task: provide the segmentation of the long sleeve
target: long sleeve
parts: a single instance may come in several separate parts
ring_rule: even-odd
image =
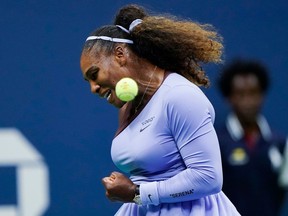
[[[140,189],[141,197],[143,204],[151,204],[156,205],[160,203],[168,203],[199,199],[200,198],[212,194],[217,193],[221,190],[223,181],[222,174],[222,169],[220,152],[218,140],[213,126],[214,116],[214,111],[212,106],[206,97],[198,88],[194,88],[187,86],[178,86],[177,88],[173,88],[168,92],[166,102],[167,123],[185,165],[186,169],[180,172],[174,176],[164,181],[152,182],[145,184],[141,184]]]

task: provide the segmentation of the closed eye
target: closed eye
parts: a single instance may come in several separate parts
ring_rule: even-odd
[[[84,79],[87,81],[91,80],[94,81],[96,80],[98,75],[99,69],[98,67],[94,66],[93,66],[89,68],[85,74]]]
[[[98,71],[92,71],[90,75],[89,74],[90,80],[95,81],[97,79]]]

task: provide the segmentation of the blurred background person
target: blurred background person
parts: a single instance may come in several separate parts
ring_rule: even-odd
[[[223,190],[235,205],[242,216],[255,216],[257,215],[266,216],[278,215],[283,201],[284,190],[279,183],[279,175],[283,158],[283,154],[285,143],[285,138],[274,131],[269,125],[266,119],[261,112],[266,94],[269,87],[270,82],[266,66],[259,62],[254,60],[235,59],[226,65],[222,69],[218,82],[220,90],[232,111],[227,115],[226,122],[221,126],[216,129],[218,133],[222,156],[224,181],[223,186]]]
[[[287,136],[286,143],[284,150],[284,154],[283,161],[280,172],[279,180],[279,184],[286,190],[286,194],[284,199],[283,204],[280,215],[283,216],[287,216],[288,214],[288,138]]]

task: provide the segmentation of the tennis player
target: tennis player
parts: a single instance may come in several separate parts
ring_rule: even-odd
[[[124,202],[122,206],[115,215],[120,216],[171,216],[235,216],[239,214],[234,206],[221,190],[223,181],[221,160],[218,140],[213,125],[215,115],[214,108],[198,86],[209,86],[209,80],[202,68],[202,64],[212,62],[216,63],[220,62],[223,48],[219,34],[209,25],[203,25],[191,21],[178,19],[174,17],[150,15],[142,7],[135,5],[127,5],[120,9],[116,16],[114,25],[106,25],[95,30],[86,40],[81,57],[81,68],[84,78],[89,82],[92,92],[106,98],[108,102],[119,108],[119,127],[112,142],[111,153],[114,163],[123,173],[113,172],[102,180],[106,191],[106,196],[112,201]],[[139,87],[139,93],[134,100],[126,103],[117,98],[115,92],[115,85],[122,77],[129,77],[135,80]]]

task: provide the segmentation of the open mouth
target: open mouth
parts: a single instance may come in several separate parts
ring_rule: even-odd
[[[103,98],[106,98],[107,102],[108,101],[110,97],[112,92],[110,91],[112,90],[108,90],[104,95]]]

